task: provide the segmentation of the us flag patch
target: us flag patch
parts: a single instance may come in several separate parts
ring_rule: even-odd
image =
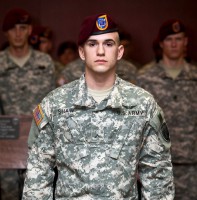
[[[38,126],[42,120],[44,116],[43,113],[42,109],[40,105],[40,104],[34,109],[33,114],[34,118],[37,125]]]

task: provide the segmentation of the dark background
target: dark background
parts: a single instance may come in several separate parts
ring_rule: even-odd
[[[140,63],[144,64],[148,62],[153,58],[152,43],[156,36],[161,23],[171,18],[177,18],[181,19],[188,29],[189,35],[189,54],[192,59],[197,60],[197,0],[0,0],[0,24],[2,27],[2,22],[5,14],[8,10],[14,7],[21,7],[29,11],[33,17],[36,24],[40,24],[48,26],[54,31],[54,49],[53,53],[55,56],[56,49],[60,42],[67,40],[77,40],[80,25],[85,16],[106,12],[112,16],[122,27],[130,33],[133,39],[133,58]],[[0,44],[6,40],[2,31],[0,29]]]

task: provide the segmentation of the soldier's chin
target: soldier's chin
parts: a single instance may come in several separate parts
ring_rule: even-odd
[[[103,74],[101,73],[106,73],[112,70],[108,67],[104,66],[98,66],[97,68],[96,66],[95,72],[99,73]]]
[[[182,55],[181,55],[173,54],[175,55],[171,55],[169,58],[172,60],[176,60],[182,57]]]
[[[16,43],[12,45],[14,48],[23,48],[24,46],[25,45],[20,43]]]

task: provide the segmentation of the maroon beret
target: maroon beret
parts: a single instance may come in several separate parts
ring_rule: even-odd
[[[184,25],[180,20],[176,19],[171,19],[163,23],[159,30],[158,36],[158,40],[161,41],[163,41],[168,35],[175,34],[182,32],[185,32],[185,27]]]
[[[17,8],[13,9],[7,12],[7,13],[4,19],[3,23],[2,30],[5,32],[12,28],[17,24],[30,24],[32,23],[32,19],[30,15],[27,11],[20,8]]]
[[[118,32],[118,28],[117,25],[112,19],[109,15],[105,14],[96,14],[98,15],[94,15],[86,17],[82,23],[81,26],[80,32],[78,38],[78,45],[82,45],[91,35],[96,35],[108,33],[113,32]]]

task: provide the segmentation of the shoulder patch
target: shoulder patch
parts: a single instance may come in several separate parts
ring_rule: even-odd
[[[159,135],[158,136],[163,145],[168,149],[171,147],[170,135],[168,129],[167,125],[165,124],[167,123],[163,123],[159,132]]]
[[[34,109],[33,114],[34,118],[37,125],[38,127],[42,121],[44,117],[44,115],[41,107],[40,104]]]
[[[156,112],[156,113],[153,117],[150,123],[151,126],[158,132],[158,136],[163,145],[168,149],[169,149],[171,145],[170,136],[167,125],[166,124],[163,114],[164,113],[158,112]]]

